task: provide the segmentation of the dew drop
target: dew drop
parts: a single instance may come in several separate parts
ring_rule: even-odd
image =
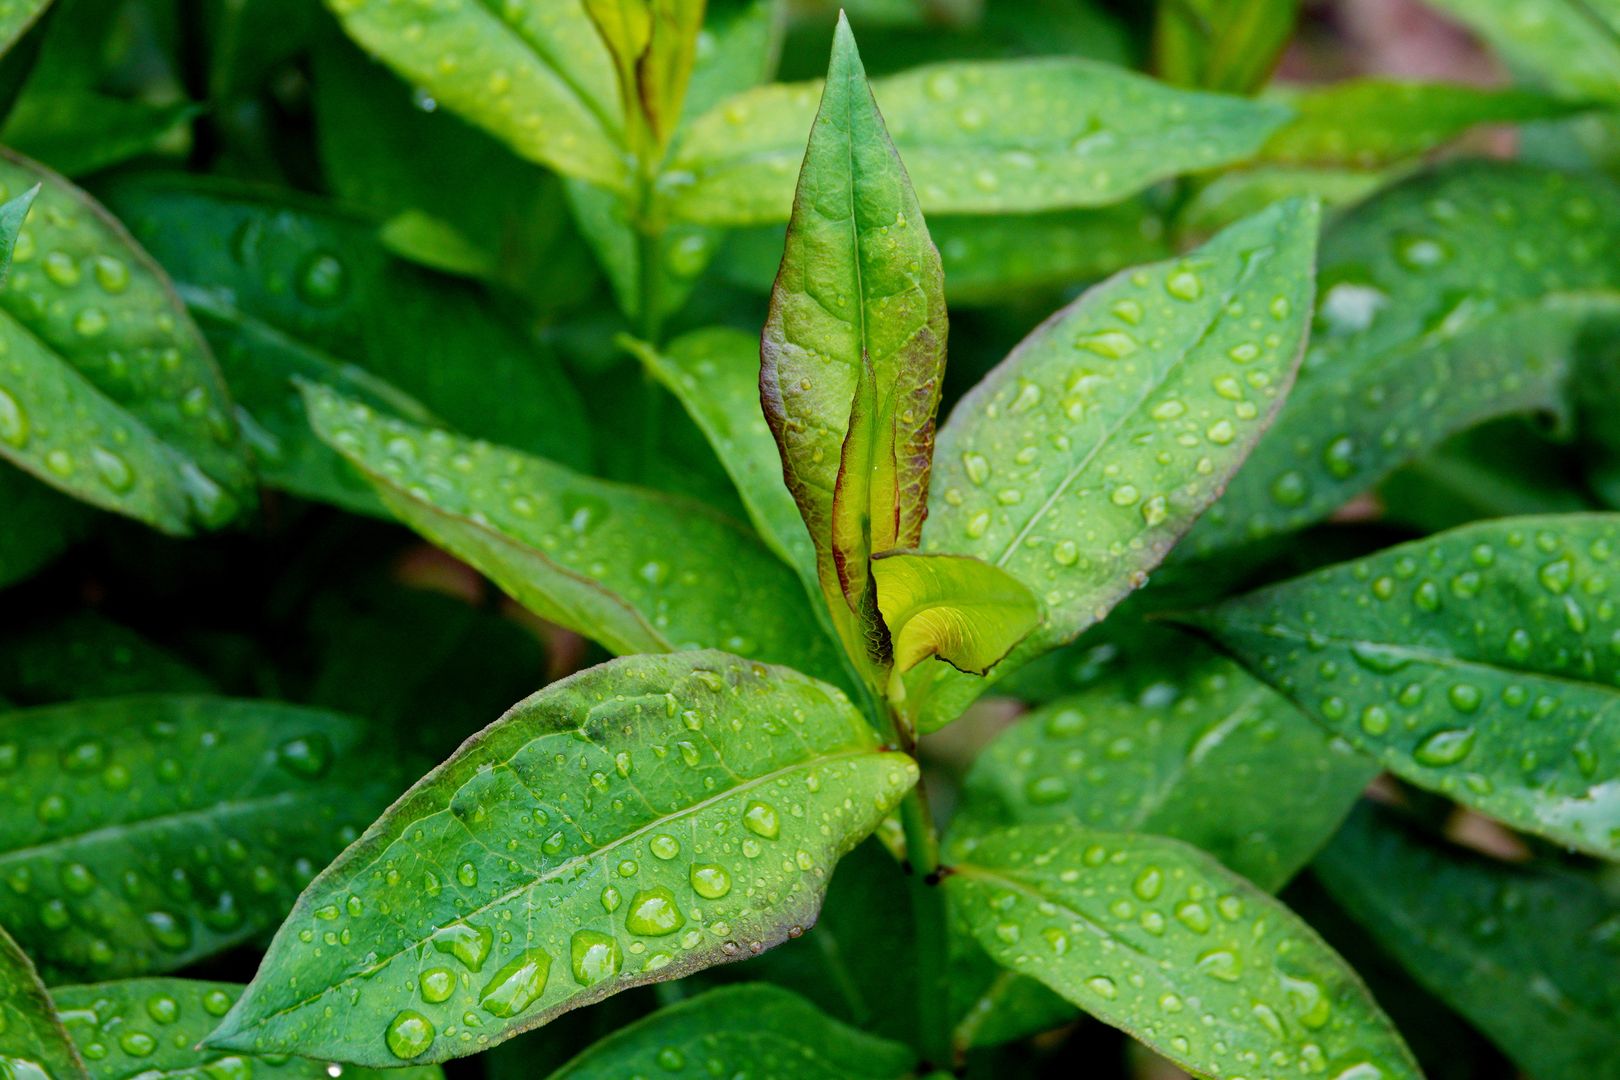
[[[436,1033],[434,1026],[425,1016],[412,1010],[402,1010],[393,1019],[386,1030],[385,1039],[390,1052],[398,1059],[409,1060],[420,1056],[432,1046]]]
[[[622,965],[622,952],[615,938],[605,933],[589,930],[580,930],[573,935],[570,943],[571,966],[574,979],[580,986],[591,986],[613,977],[618,973]]]
[[[644,936],[664,936],[673,933],[685,924],[685,917],[680,911],[673,894],[665,886],[656,887],[638,892],[631,900],[626,918],[626,928],[632,933]]]

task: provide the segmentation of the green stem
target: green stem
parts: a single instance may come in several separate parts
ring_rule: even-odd
[[[655,350],[662,345],[662,325],[659,266],[662,226],[649,212],[653,204],[653,175],[642,176],[636,198],[636,208],[632,224],[635,233],[638,283],[636,331],[640,339]],[[640,405],[640,444],[643,456],[641,463],[643,475],[659,451],[663,392],[650,370],[644,367],[638,393]]]
[[[911,872],[908,883],[916,940],[917,967],[916,978],[920,1049],[929,1066],[948,1069],[953,1064],[950,1013],[947,923],[944,892],[940,885],[939,841],[924,788],[920,781],[901,803],[900,814],[906,842],[906,853]]]

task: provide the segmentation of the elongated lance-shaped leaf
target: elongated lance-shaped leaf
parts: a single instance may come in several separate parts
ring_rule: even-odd
[[[302,1057],[249,1057],[230,1052],[196,1047],[241,996],[243,985],[168,977],[153,977],[60,987],[50,991],[63,1026],[86,1062],[91,1080],[124,1080],[131,1077],[199,1077],[226,1074],[273,1077],[279,1080],[331,1080],[332,1065]],[[437,1080],[443,1073],[437,1066],[414,1066],[387,1073],[400,1080]],[[343,1074],[376,1079],[384,1074],[365,1069]]]
[[[1153,38],[1154,67],[1157,74],[1171,83],[1239,93],[1252,93],[1266,83],[1294,31],[1300,0],[1183,0],[1158,6]]]
[[[616,1080],[628,1076],[652,1076],[701,1064],[712,1075],[756,1075],[781,1080],[899,1080],[911,1076],[916,1057],[906,1045],[867,1034],[834,1020],[798,995],[774,986],[756,983],[717,989],[666,1008],[606,1038],[551,1074],[550,1080]]]
[[[77,498],[177,534],[225,523],[253,500],[251,475],[225,386],[203,340],[159,269],[115,220],[85,194],[41,166],[8,153],[0,156],[0,195],[42,185],[30,215],[17,234],[12,269],[0,297],[0,456]]]
[[[873,667],[886,667],[887,638],[877,613],[866,560],[875,552],[916,546],[922,528],[945,353],[946,320],[941,267],[904,169],[873,100],[848,22],[840,17],[829,68],[829,80],[806,150],[785,250],[762,339],[760,389],[764,411],[780,449],[784,475],[816,546],[820,580],[847,650]]]
[[[1613,646],[1620,609],[1620,515],[1580,514],[1504,519],[1462,528],[1318,571],[1222,604],[1199,617],[1217,641],[1317,720],[1414,784],[1436,790],[1519,828],[1610,858],[1620,857],[1620,657]]]
[[[42,184],[38,184],[0,205],[0,288],[4,285],[9,273],[19,234],[36,197],[42,188]]]
[[[7,1077],[19,1080],[85,1080],[88,1076],[82,1059],[58,1020],[50,997],[30,960],[6,932],[0,926],[0,1069]]]
[[[1269,139],[1257,156],[1260,161],[1296,165],[1381,168],[1437,149],[1478,125],[1517,123],[1561,118],[1583,110],[1583,105],[1521,88],[1489,89],[1459,84],[1399,82],[1377,79],[1339,81],[1322,87],[1278,89],[1273,95],[1296,110],[1296,116]]]
[[[1620,1066],[1620,1050],[1613,1035],[1620,1024],[1620,985],[1613,977],[1620,926],[1620,902],[1593,877],[1547,865],[1511,865],[1424,837],[1391,813],[1364,806],[1312,866],[1332,894],[1419,983],[1463,1014],[1532,1076],[1577,1078],[1610,1075]]]
[[[583,0],[585,9],[598,28],[614,60],[620,84],[627,133],[639,156],[655,161],[668,144],[678,122],[697,51],[697,41],[705,9],[704,0]]]
[[[913,177],[922,207],[930,213],[1003,214],[1111,204],[1179,173],[1211,169],[1248,158],[1290,115],[1285,106],[1173,88],[1117,67],[1071,58],[1040,59],[942,63],[874,81],[873,88],[895,143]],[[659,183],[668,211],[677,219],[719,225],[747,225],[786,220],[793,204],[792,177],[816,112],[817,84],[776,84],[737,95],[692,121]]]
[[[948,881],[962,918],[982,947],[1006,967],[1041,981],[1093,1016],[1128,1032],[1177,1064],[1199,1075],[1218,1078],[1294,1075],[1307,1071],[1333,1077],[1420,1080],[1422,1074],[1395,1030],[1350,967],[1285,906],[1195,849],[1172,839],[1059,825],[1019,827],[967,841],[951,851]]]
[[[315,870],[345,845],[398,790],[403,777],[385,752],[355,753],[367,736],[363,724],[332,713],[263,702],[189,696],[139,696],[51,706],[0,715],[0,917],[55,983],[67,976],[106,977],[173,970],[249,939],[273,926]]]
[[[392,513],[428,538],[474,566],[536,614],[588,636],[619,654],[714,647],[793,665],[815,675],[842,670],[832,644],[820,631],[794,576],[741,525],[695,501],[589,477],[537,457],[392,419],[321,387],[305,387],[305,401],[316,433],[363,473]]]
[[[1012,576],[976,558],[906,551],[883,552],[871,563],[880,611],[893,639],[895,669],[903,674],[932,656],[963,672],[982,676],[1040,623],[1040,609],[1035,597]]]
[[[168,651],[114,621],[90,611],[78,611],[47,619],[23,622],[0,633],[0,692],[19,704],[41,704],[146,693],[206,694],[216,689],[208,678]]]
[[[327,0],[349,36],[439,103],[502,139],[520,155],[567,175],[619,190],[627,184],[624,139],[612,58],[581,2],[526,4],[501,9],[480,2],[436,5],[403,5],[382,0]]]
[[[782,483],[782,461],[759,400],[758,341],[754,336],[726,328],[711,328],[688,333],[659,349],[637,341],[630,346],[651,373],[675,395],[704,434],[733,481],[753,524],[764,542],[805,580],[813,595],[819,595],[815,548],[794,500]]]
[[[1507,5],[1494,0],[1427,0],[1428,4],[1456,18],[1485,39],[1506,58],[1530,72],[1549,85],[1565,93],[1611,101],[1620,100],[1620,6],[1612,0],[1521,0]]]
[[[292,1052],[382,1066],[466,1055],[615,992],[757,953],[813,925],[827,877],[839,857],[874,828],[916,780],[916,767],[905,755],[885,751],[841,692],[794,672],[707,652],[622,658],[555,684],[520,704],[415,786],[305,892],[274,941],[257,978],[208,1043],[253,1053]],[[336,1007],[351,1019],[338,1030],[325,1017]]]
[[[51,0],[11,0],[0,11],[0,54],[5,53],[29,30],[50,5]]]
[[[1005,570],[1030,588],[1043,605],[1045,620],[1002,668],[1071,640],[1142,582],[1243,461],[1287,393],[1307,332],[1317,220],[1314,203],[1286,202],[1234,226],[1185,257],[1118,275],[1092,289],[1037,329],[958,404],[941,430],[924,549],[973,555]],[[935,667],[929,687],[912,680],[913,698],[921,698],[920,725],[929,730],[947,724],[980,687]]]
[[[1316,332],[1287,408],[1226,493],[1188,536],[1177,557],[1207,558],[1232,547],[1320,520],[1399,466],[1463,428],[1498,415],[1557,408],[1581,330],[1595,320],[1613,321],[1620,309],[1620,271],[1606,253],[1620,242],[1620,191],[1607,181],[1516,164],[1475,162],[1454,165],[1411,180],[1353,209],[1323,239]]]

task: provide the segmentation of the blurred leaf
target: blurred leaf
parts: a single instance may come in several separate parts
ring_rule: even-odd
[[[13,192],[43,183],[31,215],[18,234],[11,275],[0,295],[0,334],[9,350],[0,381],[0,454],[39,478],[80,499],[176,534],[222,525],[252,503],[251,474],[225,387],[208,349],[160,270],[106,211],[64,180],[27,160],[9,154],[0,159],[0,188]]]
[[[88,1076],[84,1063],[58,1020],[50,997],[29,959],[5,931],[0,927],[0,1067],[7,1076],[22,1080],[39,1077],[49,1080],[82,1080]]]
[[[15,0],[0,10],[0,54],[6,53],[40,17],[52,0]]]
[[[50,706],[0,715],[0,804],[0,882],[0,920],[26,945],[53,983],[68,975],[103,977],[174,970],[261,934],[283,916],[294,895],[398,791],[399,771],[368,740],[362,725],[343,716],[266,702],[187,696],[145,696]]]
[[[780,49],[785,0],[708,0],[703,29],[698,38],[696,59],[687,93],[684,113],[687,118],[696,117],[727,97],[768,81],[775,69]]]
[[[620,194],[579,181],[567,181],[564,186],[575,223],[592,248],[625,317],[640,326],[657,323],[682,308],[719,245],[723,234],[714,229],[676,221],[654,235],[642,233],[635,221],[631,202]],[[643,299],[650,292],[653,300],[650,313],[644,311]],[[655,261],[649,269],[644,262],[650,254]]]
[[[1620,985],[1612,976],[1620,949],[1620,900],[1588,876],[1546,865],[1512,866],[1421,837],[1390,814],[1363,807],[1316,862],[1314,869],[1332,893],[1421,984],[1452,1005],[1509,1052],[1527,1074],[1538,1077],[1598,1077],[1620,1069],[1620,1049],[1613,1038],[1620,1016]]]
[[[293,1051],[382,1066],[463,1056],[629,987],[672,978],[779,944],[813,924],[828,873],[841,855],[872,830],[917,778],[911,759],[879,749],[872,731],[839,691],[798,674],[711,652],[621,658],[559,682],[514,708],[411,790],[301,897],[245,996],[207,1040],[210,1045],[262,1052]],[[452,1035],[474,1008],[483,1023],[466,1043]],[[339,1001],[355,1022],[336,1030],[322,1015]],[[429,945],[444,964],[419,970]],[[305,944],[330,931],[337,945]],[[362,978],[366,996],[352,1002]]]
[[[979,944],[1007,968],[1040,980],[1098,1019],[1125,1030],[1176,1064],[1217,1079],[1255,1076],[1257,1067],[1289,1073],[1302,1069],[1339,1077],[1421,1078],[1421,1073],[1400,1037],[1347,964],[1282,904],[1190,846],[1164,838],[1087,829],[1071,825],[1024,826],[972,839],[954,847],[947,884]]]
[[[1320,520],[1392,471],[1455,432],[1491,417],[1557,407],[1581,331],[1595,318],[1611,319],[1620,309],[1620,280],[1605,253],[1620,237],[1620,193],[1599,178],[1570,176],[1508,163],[1474,162],[1451,166],[1412,179],[1354,209],[1331,228],[1323,240],[1315,337],[1287,406],[1246,467],[1183,543],[1181,554],[1201,558]]]
[[[1233,223],[1263,211],[1272,204],[1292,198],[1315,198],[1325,209],[1341,211],[1360,202],[1402,177],[1403,169],[1373,170],[1262,165],[1222,172],[1200,186],[1178,209],[1174,224],[1179,235],[1193,239],[1208,236]]]
[[[189,664],[126,627],[94,612],[82,611],[53,617],[40,623],[13,623],[0,634],[0,693],[22,704],[41,704],[143,693],[205,693],[216,689],[208,678]]]
[[[34,201],[42,188],[42,184],[37,184],[0,205],[0,287],[3,287],[9,273],[19,235]]]
[[[331,1080],[329,1064],[302,1058],[275,1060],[231,1056],[195,1047],[239,997],[244,987],[237,984],[155,977],[56,988],[51,991],[61,1022],[89,1064],[91,1080],[121,1080],[128,1077],[213,1077],[230,1072],[295,1080]],[[413,1067],[386,1074],[398,1080],[435,1080],[443,1075],[437,1067]],[[374,1080],[381,1075],[372,1070],[356,1070],[358,1077]]]
[[[1292,201],[1239,224],[1185,257],[1112,277],[1049,319],[960,401],[941,431],[924,549],[974,555],[1010,572],[1041,599],[1046,622],[1002,665],[1005,670],[1073,638],[1139,585],[1241,464],[1288,389],[1304,341],[1318,213],[1311,204]],[[936,666],[927,685],[919,678],[909,683],[925,731],[947,724],[981,688]]]
[[[1522,829],[1610,858],[1620,855],[1620,780],[1614,779],[1620,728],[1620,660],[1611,631],[1620,580],[1611,563],[1620,555],[1620,516],[1593,514],[1503,519],[1469,526],[1318,571],[1222,604],[1199,618],[1218,641],[1315,719],[1410,782],[1441,793]]]
[[[633,1075],[656,1075],[654,1070],[677,1071],[700,1060],[713,1075],[725,1070],[750,1076],[757,1072],[779,1080],[900,1080],[913,1076],[914,1054],[907,1046],[872,1036],[837,1022],[798,995],[767,984],[747,984],[714,990],[671,1006],[604,1039],[553,1074],[549,1080],[612,1080]]]
[[[1170,83],[1238,93],[1253,93],[1266,83],[1293,32],[1300,0],[1164,0],[1156,5],[1157,18],[1154,29],[1155,72]]]
[[[976,558],[898,550],[878,553],[871,564],[879,607],[893,640],[895,670],[903,674],[932,656],[965,673],[984,675],[1040,623],[1040,608],[1034,596],[1011,575]]]
[[[69,499],[20,470],[0,461],[0,505],[6,509],[6,524],[0,531],[0,589],[22,580],[47,564],[81,533],[89,512],[84,505]]]
[[[500,138],[521,156],[568,175],[621,191],[627,185],[624,139],[611,58],[581,3],[554,3],[513,8],[509,14],[480,2],[429,8],[353,0],[327,0],[349,36],[441,104]]]
[[[1425,0],[1431,6],[1451,15],[1499,50],[1504,57],[1564,93],[1613,101],[1620,100],[1620,9],[1610,0],[1518,0],[1510,4],[1495,0]]]
[[[679,121],[697,50],[697,40],[704,15],[704,0],[583,0],[583,5],[607,45],[618,74],[626,133],[632,150],[640,161],[656,161],[667,147]]]
[[[208,67],[207,84],[210,97],[217,101],[252,92],[278,67],[305,52],[327,19],[319,0],[206,0],[201,6],[202,29],[208,34]]]
[[[593,638],[618,654],[718,647],[820,673],[841,670],[831,643],[821,633],[792,574],[742,527],[697,502],[578,474],[541,458],[392,420],[321,387],[308,387],[305,398],[316,434],[361,470],[391,511],[412,527],[484,573],[535,614]]]
[[[1282,106],[1173,89],[1127,71],[1081,60],[1052,58],[1017,61],[946,63],[874,81],[873,88],[894,142],[914,181],[921,206],[930,213],[1017,213],[1114,203],[1170,175],[1216,167],[1249,157],[1290,115]],[[768,86],[734,97],[694,120],[660,183],[671,214],[680,219],[711,224],[750,225],[782,220],[789,214],[794,170],[802,155],[821,87],[812,83]]]
[[[27,94],[7,117],[3,131],[4,143],[69,176],[83,176],[147,153],[203,111],[201,107],[185,101],[161,104],[125,100],[92,91]]]

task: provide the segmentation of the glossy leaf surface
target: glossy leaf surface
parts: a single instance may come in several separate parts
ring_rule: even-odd
[[[425,89],[438,102],[494,134],[522,156],[565,174],[617,189],[626,182],[622,126],[612,60],[582,3],[547,3],[511,8],[511,16],[488,4],[404,5],[378,0],[328,0],[349,35],[411,83]]]
[[[817,550],[818,576],[848,650],[880,667],[885,662],[867,563],[872,553],[916,546],[922,526],[945,355],[946,319],[941,266],[907,177],[871,96],[852,33],[841,18],[835,37],[827,86],[805,155],[785,250],[762,339],[760,394],[766,418],[779,444],[786,485],[796,500]]]
[[[1221,1078],[1285,1075],[1302,1070],[1335,1077],[1420,1078],[1421,1073],[1397,1033],[1351,969],[1306,924],[1271,897],[1186,844],[1159,837],[1050,825],[1009,829],[961,845],[951,853],[955,872],[947,879],[965,923],[983,948],[1009,969],[1036,978],[1097,1018],[1126,1031],[1181,1066],[1202,1075]]]
[[[158,977],[59,987],[51,991],[62,1024],[88,1064],[91,1080],[124,1080],[131,1077],[213,1077],[226,1073],[293,1080],[331,1080],[329,1064],[300,1057],[267,1059],[196,1047],[240,996],[244,987],[238,984]],[[439,1068],[418,1066],[387,1073],[402,1080],[434,1080],[442,1075]],[[357,1070],[357,1076],[374,1078],[382,1075],[372,1070]]]
[[[1177,173],[1214,168],[1250,156],[1290,115],[1278,105],[1174,89],[1123,69],[1070,58],[1040,58],[1015,61],[944,63],[873,81],[873,89],[899,153],[910,170],[921,206],[930,213],[1017,213],[1113,203]],[[660,183],[671,213],[682,220],[740,226],[785,220],[792,205],[792,179],[816,111],[816,84],[777,84],[738,95],[694,120]]]
[[[880,611],[892,636],[896,671],[905,673],[932,656],[963,672],[983,675],[1040,623],[1039,606],[1031,592],[1006,572],[971,557],[898,551],[882,553],[871,563]]]
[[[84,1064],[57,1018],[49,995],[28,958],[4,930],[0,927],[0,1068],[6,1076],[24,1080],[43,1077],[47,1080],[83,1080],[87,1075]]]
[[[1620,1015],[1620,987],[1613,978],[1620,921],[1620,901],[1591,877],[1550,866],[1508,864],[1424,837],[1389,813],[1366,807],[1355,815],[1313,866],[1332,893],[1420,983],[1453,1006],[1507,1051],[1528,1075],[1555,1077],[1602,1076],[1620,1065],[1614,1034]]]
[[[1318,721],[1414,784],[1436,790],[1510,824],[1596,854],[1620,856],[1620,654],[1612,646],[1620,614],[1620,516],[1594,514],[1505,519],[1469,526],[1325,569],[1221,604],[1202,618],[1219,642]]]
[[[116,221],[79,189],[27,160],[9,156],[0,161],[0,188],[15,193],[42,183],[30,215],[18,233],[10,276],[0,294],[0,336],[8,350],[0,365],[0,454],[45,482],[80,499],[177,534],[224,523],[252,501],[251,476],[227,392],[205,343],[159,270]]]
[[[1223,497],[1188,536],[1181,553],[1201,557],[1322,519],[1397,467],[1453,433],[1489,417],[1556,407],[1581,328],[1620,309],[1620,277],[1605,252],[1620,239],[1620,197],[1608,182],[1513,164],[1463,163],[1419,176],[1359,206],[1326,233],[1320,265],[1317,328],[1287,408]]]
[[[43,185],[37,184],[0,205],[0,286],[3,286],[10,269],[19,234],[35,199]]]
[[[595,639],[619,654],[719,647],[817,672],[839,670],[832,646],[818,630],[794,576],[742,526],[695,501],[588,477],[538,457],[394,420],[318,386],[306,388],[305,397],[315,432],[363,473],[395,516],[487,575],[534,613]]]
[[[52,982],[69,975],[104,977],[173,970],[250,938],[274,925],[310,875],[355,835],[399,787],[400,776],[385,754],[355,755],[366,734],[360,723],[331,713],[262,702],[186,696],[139,696],[68,704],[0,714],[0,920],[24,943]]]
[[[380,1066],[464,1055],[621,990],[747,956],[797,935],[814,923],[827,876],[840,856],[871,831],[917,778],[909,758],[879,749],[869,728],[839,691],[795,673],[712,653],[625,657],[558,682],[521,704],[413,788],[306,891],[279,933],[255,982],[209,1042],[248,1051],[293,1051]],[[341,1006],[354,1022],[334,1031],[324,1011]]]
[[[1495,0],[1427,0],[1430,5],[1452,16],[1485,39],[1506,58],[1563,92],[1611,101],[1620,99],[1620,9],[1610,0],[1522,0],[1508,5]]]
[[[613,1080],[632,1075],[658,1075],[700,1065],[714,1075],[744,1074],[770,1080],[895,1080],[911,1076],[916,1057],[907,1046],[866,1034],[832,1019],[796,994],[763,983],[717,989],[670,1006],[610,1036],[555,1072],[549,1080]]]

